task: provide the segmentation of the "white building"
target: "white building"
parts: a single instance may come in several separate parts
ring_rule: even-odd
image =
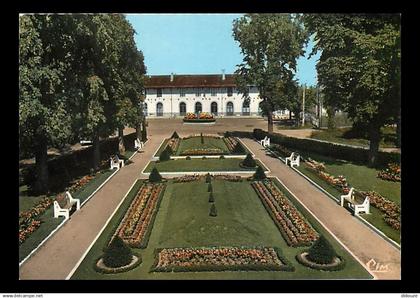
[[[146,116],[151,117],[170,117],[183,116],[187,113],[207,112],[219,116],[259,116],[260,112],[259,103],[263,100],[259,98],[258,88],[254,86],[250,86],[249,92],[250,100],[247,104],[240,93],[236,89],[235,79],[234,75],[229,75],[222,74],[218,75],[167,75],[151,76],[147,77],[145,84],[146,94],[144,111]]]

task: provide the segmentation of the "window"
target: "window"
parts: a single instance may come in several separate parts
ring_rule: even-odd
[[[226,108],[226,112],[227,116],[232,116],[234,112],[233,104],[232,102],[228,102]]]
[[[180,114],[180,116],[185,116],[186,114],[186,104],[185,102],[181,102],[179,106]]]
[[[147,103],[143,103],[143,112],[144,116],[148,116],[148,108]]]
[[[180,88],[180,97],[185,97],[185,88]]]
[[[162,90],[163,89],[159,88],[157,90],[157,97],[162,97]]]
[[[211,105],[211,113],[215,115],[219,114],[218,113],[218,106],[217,102],[212,102]]]
[[[227,96],[232,96],[233,94],[233,88],[232,87],[228,87],[227,90]]]
[[[163,116],[163,104],[159,102],[158,104],[157,102],[156,111],[156,116]]]
[[[211,96],[217,96],[217,88],[211,88]]]
[[[202,112],[202,104],[200,102],[196,102],[195,107],[195,113],[197,114]]]
[[[195,95],[196,97],[200,97],[201,94],[200,89],[201,88],[196,88],[195,91]]]

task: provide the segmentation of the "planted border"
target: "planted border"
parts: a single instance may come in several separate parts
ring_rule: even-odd
[[[144,183],[140,188],[135,198],[126,212],[124,217],[118,226],[114,235],[119,235],[129,246],[136,248],[145,248],[147,245],[156,215],[160,205],[166,185],[165,183]]]
[[[293,247],[304,246],[309,246],[318,238],[318,234],[315,230],[303,217],[296,208],[274,184],[271,180],[266,180],[262,181],[255,181],[251,183],[252,186],[281,233],[288,245]]]
[[[275,246],[274,248],[268,247],[202,247],[198,248],[161,248],[155,250],[155,261],[150,272],[190,272],[213,271],[294,271],[295,269],[291,263],[283,256],[281,250]]]

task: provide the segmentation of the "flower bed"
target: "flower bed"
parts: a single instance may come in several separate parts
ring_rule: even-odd
[[[239,141],[238,142],[238,138],[234,137],[227,137],[223,138],[223,139],[226,145],[230,152],[233,152],[235,148],[235,147]]]
[[[378,171],[377,177],[381,179],[390,181],[399,182],[401,181],[401,170],[400,165],[393,163],[389,163],[387,168],[386,169],[379,172]]]
[[[205,176],[201,175],[183,175],[185,176],[173,178],[173,182],[176,183],[183,183],[196,181],[200,180]]]
[[[325,171],[325,167],[323,163],[321,163],[309,158],[306,162],[307,166],[308,164],[308,169],[312,170],[314,172],[322,179],[328,183],[335,187],[344,194],[348,193],[350,189],[349,185],[345,177],[341,175],[337,177],[334,176],[326,172]]]
[[[400,230],[401,221],[400,216],[400,207],[395,203],[383,197],[379,194],[373,191],[367,192],[362,192],[362,194],[369,197],[370,204],[378,209],[384,213],[383,220],[390,226],[396,230]]]
[[[240,182],[242,181],[242,177],[241,176],[233,175],[213,175],[214,179],[224,180],[232,182]]]
[[[245,271],[250,270],[265,271],[294,271],[294,267],[282,256],[279,249],[268,247],[247,248],[243,247],[205,247],[203,248],[166,248],[156,250],[156,259],[151,271],[164,272],[206,271]]]
[[[22,244],[33,232],[39,228],[42,222],[35,219],[44,213],[53,203],[53,200],[49,198],[45,198],[39,202],[33,207],[30,210],[21,212],[19,214],[19,244]]]
[[[82,188],[83,187],[93,179],[95,178],[96,174],[92,175],[87,175],[83,177],[70,186],[68,189],[69,192],[75,192]]]
[[[146,248],[148,240],[158,208],[165,187],[165,183],[144,183],[139,190],[136,197],[131,204],[119,226],[118,227],[114,236],[117,235],[129,245],[138,248]]]
[[[318,237],[317,232],[307,223],[303,217],[293,205],[279,189],[269,180],[262,181],[253,181],[251,184],[279,229],[283,237],[286,241],[288,245],[294,247],[311,245]]]
[[[206,138],[221,139],[222,137],[217,135],[209,134],[193,134],[186,137],[181,138],[184,140],[185,140],[198,137],[201,137],[201,135]]]
[[[180,155],[217,155],[224,154],[224,152],[222,149],[216,148],[208,148],[206,149],[189,149],[182,151]]]

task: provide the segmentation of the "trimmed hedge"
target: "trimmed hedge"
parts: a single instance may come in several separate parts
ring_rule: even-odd
[[[160,182],[162,181],[162,177],[156,167],[154,167],[151,172],[149,176],[149,182]]]
[[[309,249],[307,258],[311,261],[320,264],[327,264],[331,263],[336,255],[336,253],[331,245],[324,236],[321,235],[313,244]]]
[[[179,138],[179,136],[175,130],[171,137],[172,138]]]
[[[214,202],[211,206],[209,214],[210,216],[215,217],[217,216],[217,210],[215,205]]]
[[[254,179],[257,180],[261,180],[266,179],[266,176],[264,171],[262,167],[261,168],[260,164],[256,170],[255,174],[253,176]]]
[[[138,261],[131,266],[127,267],[110,268],[108,269],[101,268],[97,266],[97,262],[102,258],[102,256],[97,258],[94,263],[93,266],[94,270],[99,273],[106,274],[113,274],[126,272],[131,270],[135,268],[142,263],[142,259],[141,255],[137,253],[133,253],[133,256],[136,256],[138,259]]]
[[[170,160],[171,151],[172,151],[168,145],[160,154],[159,159],[159,161],[166,161]]]
[[[322,155],[330,156],[334,158],[346,160],[361,164],[366,164],[368,161],[369,150],[362,148],[355,148],[349,146],[324,142],[313,139],[304,139],[289,137],[276,133],[268,133],[260,129],[254,129],[252,136],[258,140],[262,139],[267,135],[270,139],[271,143],[278,144],[297,150],[308,151]],[[384,166],[391,162],[400,163],[401,157],[401,153],[391,152],[378,152],[378,166]]]
[[[244,167],[251,168],[255,168],[257,164],[256,165],[256,161],[255,161],[250,153],[248,153],[246,157],[241,164]]]
[[[295,268],[292,263],[283,256],[281,249],[277,247],[272,247],[276,252],[279,259],[283,264],[279,266],[267,265],[257,265],[253,264],[243,265],[239,267],[234,265],[219,265],[221,266],[214,265],[190,267],[174,266],[169,266],[165,268],[155,268],[158,262],[158,258],[159,252],[164,248],[159,248],[154,250],[154,256],[155,260],[149,272],[201,272],[205,271],[209,272],[232,271],[279,271],[294,272]]]
[[[209,198],[209,202],[212,203],[216,202],[215,201],[213,194],[213,192],[210,192]]]
[[[132,260],[132,254],[131,250],[124,242],[120,237],[116,236],[111,242],[108,247],[107,247],[103,256],[103,261],[106,266],[112,268],[116,268],[125,266],[129,264]]]
[[[214,191],[213,190],[211,182],[209,184],[208,182],[208,187],[207,191],[210,192]]]
[[[303,251],[297,255],[296,256],[296,260],[301,264],[312,269],[326,271],[339,271],[345,268],[345,263],[346,263],[344,258],[337,256],[340,260],[340,262],[338,265],[334,266],[327,266],[319,264],[311,263],[307,262],[302,256],[302,252],[303,254],[305,252]]]
[[[214,122],[217,120],[215,119],[183,119],[183,122],[192,123],[209,123]]]

